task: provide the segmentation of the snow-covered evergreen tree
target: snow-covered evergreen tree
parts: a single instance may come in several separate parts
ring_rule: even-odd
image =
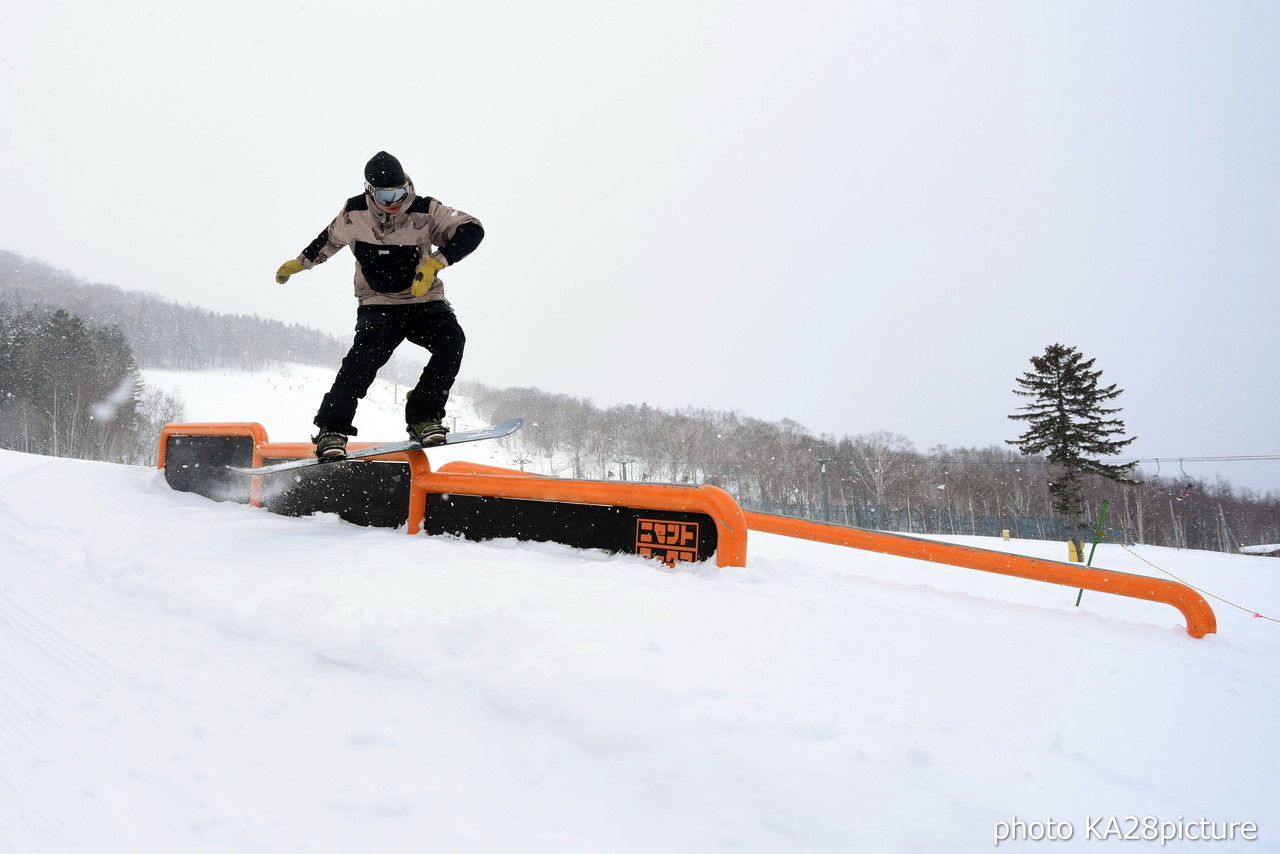
[[[1114,416],[1121,410],[1105,405],[1123,393],[1116,385],[1100,386],[1101,370],[1093,370],[1095,359],[1085,360],[1076,348],[1053,344],[1047,347],[1043,355],[1030,358],[1034,369],[1017,378],[1014,393],[1032,400],[1010,419],[1028,422],[1028,429],[1017,440],[1007,440],[1026,456],[1043,456],[1060,471],[1049,485],[1056,513],[1082,533],[1089,528],[1082,497],[1084,475],[1093,474],[1122,483],[1132,483],[1133,464],[1114,464],[1103,462],[1100,458],[1115,455],[1137,437],[1124,438],[1125,424]]]

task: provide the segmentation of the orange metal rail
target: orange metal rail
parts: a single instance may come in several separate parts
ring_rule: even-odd
[[[444,473],[493,474],[515,476],[536,477],[541,475],[487,464],[463,461],[450,461],[440,466],[436,471]]]
[[[1199,638],[1217,631],[1215,614],[1205,599],[1190,587],[1173,581],[1074,565],[893,534],[869,531],[753,512],[744,512],[747,525],[753,530],[984,571],[1168,604],[1178,609],[1186,618],[1188,635]]]
[[[457,494],[589,504],[651,510],[701,513],[710,517],[717,526],[717,565],[722,566],[745,566],[748,528],[740,506],[725,491],[709,486],[694,487],[573,480],[549,478],[503,468],[459,461],[446,463],[439,472],[433,472],[426,454],[421,449],[368,458],[365,462],[391,459],[409,463],[411,484],[407,523],[408,534],[419,534],[426,513],[428,493]],[[310,443],[271,443],[261,424],[171,424],[162,429],[157,467],[164,468],[168,438],[175,435],[246,436],[253,438],[253,467],[261,466],[265,459],[293,459],[309,457],[315,452]],[[251,476],[250,503],[261,507],[261,476]],[[353,450],[370,447],[375,443],[352,443],[348,447]]]
[[[173,436],[205,436],[228,437],[242,436],[252,438],[255,447],[267,441],[267,432],[261,424],[254,422],[245,423],[177,423],[165,425],[162,429],[159,439],[157,468],[163,469],[166,462],[168,439]],[[255,457],[254,466],[259,465],[258,461]]]
[[[424,451],[406,451],[370,459],[408,462],[411,478],[407,533],[417,534],[425,517],[428,493],[472,495],[699,513],[709,516],[717,526],[717,565],[746,566],[748,529],[777,534],[1168,604],[1178,609],[1186,617],[1188,634],[1198,638],[1216,632],[1216,616],[1204,598],[1188,586],[1175,582],[891,534],[743,511],[729,494],[713,486],[681,486],[559,479],[474,463],[450,462],[433,472]],[[263,427],[258,423],[227,423],[219,424],[172,424],[162,428],[157,467],[165,467],[168,438],[175,436],[246,436],[253,439],[253,466],[261,465],[264,458],[305,458],[315,452],[309,443],[270,443]],[[250,503],[260,505],[260,476],[251,477]],[[351,449],[370,447],[372,443],[353,443]]]

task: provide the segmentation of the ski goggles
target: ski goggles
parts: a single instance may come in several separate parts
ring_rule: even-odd
[[[387,206],[395,204],[403,200],[408,195],[408,189],[407,184],[396,187],[388,188],[377,188],[366,185],[376,203],[380,205]]]

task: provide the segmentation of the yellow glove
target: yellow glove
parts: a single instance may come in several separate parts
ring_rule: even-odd
[[[304,271],[304,267],[296,260],[289,260],[280,266],[275,277],[277,283],[284,284],[287,282],[291,275]]]
[[[417,268],[412,287],[412,293],[414,297],[422,297],[426,295],[434,281],[437,273],[446,266],[444,262],[434,258],[430,258]]]

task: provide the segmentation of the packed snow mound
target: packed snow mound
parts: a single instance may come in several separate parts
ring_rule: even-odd
[[[1100,816],[1259,822],[1259,841],[1212,850],[1280,851],[1273,815],[1280,787],[1267,759],[1280,752],[1277,624],[1216,602],[1221,633],[1194,641],[1171,607],[1089,593],[1077,609],[1074,590],[770,536],[752,535],[748,568],[718,570],[705,565],[674,572],[644,559],[505,541],[481,544],[352,526],[328,516],[297,519],[172,491],[156,470],[0,453],[0,852],[63,851],[836,852],[989,850],[998,821],[1070,821],[1076,836],[1054,850],[1094,850],[1085,823]],[[1263,614],[1280,614],[1280,578],[1266,558],[1136,548],[1138,556]],[[1094,563],[1139,572],[1132,554],[1103,544]],[[1057,557],[1063,543],[986,542],[981,545]],[[1160,850],[1205,851],[1204,843],[1173,842]]]

